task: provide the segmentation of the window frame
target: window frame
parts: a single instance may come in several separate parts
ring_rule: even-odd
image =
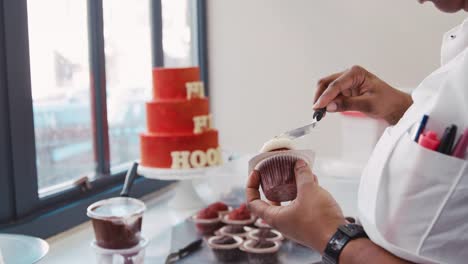
[[[90,69],[94,82],[90,82],[92,97],[92,121],[95,156],[97,163],[96,178],[44,197],[39,197],[38,188],[33,111],[31,88],[27,7],[27,0],[0,0],[0,66],[0,202],[0,232],[28,234],[45,238],[63,231],[87,220],[86,207],[93,202],[105,198],[117,196],[123,184],[126,171],[111,172],[109,156],[109,143],[107,117],[103,20],[102,0],[88,0],[88,19],[89,55]],[[161,0],[150,0],[150,14],[153,68],[165,65],[162,41],[162,27]],[[197,33],[196,43],[198,60],[204,82],[208,82],[206,35],[206,0],[189,0],[196,5]],[[135,181],[132,193],[133,197],[139,197],[156,191],[174,182],[150,180],[139,176]]]

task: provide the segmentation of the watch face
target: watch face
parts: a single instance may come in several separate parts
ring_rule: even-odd
[[[345,224],[347,225],[340,226],[339,229],[347,235],[352,238],[353,237],[354,237],[360,233],[364,232],[362,226],[355,224]]]
[[[345,235],[341,233],[338,233],[333,239],[331,242],[331,246],[333,250],[340,250],[344,245],[347,241],[348,240],[344,239],[345,237]]]

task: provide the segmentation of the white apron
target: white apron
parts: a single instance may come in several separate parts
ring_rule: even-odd
[[[463,24],[451,30],[445,35],[442,50],[442,66],[424,80],[413,93],[414,104],[410,107],[397,125],[387,128],[377,144],[363,173],[359,190],[358,201],[359,220],[372,241],[401,258],[418,263],[468,263],[468,161],[442,154],[422,147],[413,141],[414,133],[423,115],[428,113],[429,119],[426,129],[435,131],[441,137],[446,127],[455,123],[458,127],[456,140],[468,125],[468,18]]]

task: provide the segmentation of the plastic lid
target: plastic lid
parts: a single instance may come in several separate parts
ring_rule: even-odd
[[[87,208],[87,213],[88,217],[96,219],[106,220],[113,219],[122,219],[129,218],[133,216],[142,215],[146,208],[145,204],[141,201],[137,199],[125,197],[117,197],[103,200],[94,203]]]

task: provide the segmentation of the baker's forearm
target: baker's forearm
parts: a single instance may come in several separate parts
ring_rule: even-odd
[[[369,239],[361,238],[349,242],[345,247],[340,255],[339,262],[341,264],[355,264],[370,263],[389,264],[412,263],[401,259],[391,254],[382,248],[375,244]]]

